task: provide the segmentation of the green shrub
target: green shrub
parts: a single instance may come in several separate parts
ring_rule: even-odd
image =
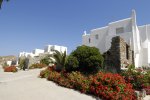
[[[132,64],[128,66],[128,70],[134,70],[135,68],[136,67]]]
[[[41,64],[44,64],[48,66],[50,63],[50,58],[47,56],[42,59],[40,61]]]
[[[50,58],[53,62],[53,59],[55,59],[56,70],[59,71],[64,70],[66,61],[66,57],[67,55],[66,51],[62,52],[58,51],[59,50],[54,50],[54,54],[52,54]]]
[[[94,71],[94,73],[99,71],[100,67],[104,66],[103,65],[103,62],[104,60],[101,54],[97,48],[94,47],[84,46],[85,45],[77,47],[77,49],[71,53],[72,56],[77,58],[77,59],[79,63],[79,70],[83,72],[89,73],[93,73]]]
[[[3,70],[4,69],[9,66],[6,62],[1,66],[3,66]]]
[[[29,68],[30,69],[39,68],[43,68],[47,66],[47,65],[39,63],[34,63],[36,64],[32,64]]]
[[[9,66],[4,68],[4,72],[17,72],[18,71],[16,67],[17,66]]]
[[[69,56],[68,57],[66,61],[65,68],[67,71],[72,71],[77,70],[78,66],[79,68],[79,63],[76,57],[75,57],[71,55]]]
[[[24,57],[20,57],[19,60],[19,67],[20,69],[24,69],[25,67],[26,62],[25,64],[25,58]]]
[[[40,71],[40,73],[39,77],[42,78],[48,78],[48,77],[51,71],[52,73],[54,70],[54,66],[49,66],[45,69]]]
[[[126,81],[126,83],[131,83],[132,84],[134,89],[139,90],[146,89],[144,88],[150,87],[150,73],[149,73],[145,71],[140,69],[135,69],[137,70],[128,70],[121,73],[121,74],[124,78]],[[148,91],[147,94],[149,94]]]

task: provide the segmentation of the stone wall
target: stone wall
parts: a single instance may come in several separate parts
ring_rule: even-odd
[[[33,64],[40,63],[40,60],[49,55],[45,53],[44,53],[42,54],[41,54],[38,56],[33,57],[33,58],[29,56],[29,57],[26,58],[26,68],[28,68]]]
[[[133,52],[130,47],[124,40],[124,39],[119,36],[115,36],[117,37],[112,38],[111,47],[108,51],[104,53],[104,59],[106,71],[107,70],[114,72],[118,72],[116,73],[120,72],[121,68],[127,68],[129,65],[134,64],[133,60],[134,62]]]
[[[25,69],[29,69],[29,67],[33,64],[40,63],[40,60],[49,55],[45,53],[43,54],[41,54],[38,56],[31,57],[31,56],[26,57],[22,56],[18,59],[20,59],[24,60],[24,64],[23,65]]]

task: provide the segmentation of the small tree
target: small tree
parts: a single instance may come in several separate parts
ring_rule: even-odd
[[[72,55],[72,56],[77,58],[77,59],[79,63],[79,70],[85,72],[85,73],[89,73],[98,72],[101,67],[103,66],[103,62],[104,60],[101,54],[97,48],[93,47],[91,47],[83,45],[83,46],[76,47],[78,48],[70,54]]]
[[[71,55],[69,56],[68,56],[66,61],[65,68],[67,71],[73,71],[78,69],[79,67],[79,63],[76,57],[75,57]]]
[[[60,70],[64,69],[66,60],[66,51],[63,53],[59,52],[58,50],[54,50],[55,53],[53,54],[51,59],[54,60],[52,58],[56,59],[55,60],[56,68],[56,70]]]
[[[135,68],[136,67],[132,64],[128,66],[128,70],[134,70]]]
[[[44,64],[48,66],[50,63],[50,58],[48,56],[44,57],[44,58],[40,60],[40,63]]]
[[[20,69],[24,69],[25,67],[25,57],[20,57],[19,60],[18,64],[19,62],[19,65]]]

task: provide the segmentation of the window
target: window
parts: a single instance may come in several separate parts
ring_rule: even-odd
[[[98,33],[97,35],[96,33],[95,37],[98,41],[99,38]]]
[[[54,51],[54,47],[51,47],[51,51]]]
[[[124,28],[122,27],[118,28],[116,28],[116,34],[124,33]]]
[[[129,60],[129,47],[126,43],[126,59]]]
[[[91,43],[91,39],[89,37],[89,43]]]

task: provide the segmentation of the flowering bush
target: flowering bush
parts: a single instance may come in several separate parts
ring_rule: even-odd
[[[46,68],[46,69],[41,71],[39,76],[41,77],[39,78],[48,78],[49,75],[51,71],[54,71],[54,66],[50,66]]]
[[[29,68],[31,69],[38,68],[42,68],[47,66],[45,64],[37,63],[36,64],[32,64]]]
[[[122,74],[122,75],[126,81],[126,83],[131,83],[132,84],[134,89],[139,90],[145,89],[147,92],[147,94],[150,94],[148,91],[149,90],[150,91],[149,89],[150,85],[150,73],[149,72],[145,72],[140,69],[136,69],[138,70],[132,70],[124,71]]]
[[[90,92],[89,89],[91,81],[92,80],[88,79],[88,77],[83,76],[81,73],[76,71],[77,72],[68,73],[67,77],[69,81],[69,82],[73,87],[73,88],[78,90],[82,92],[83,93],[89,93]]]
[[[134,93],[134,89],[133,91],[132,86],[129,82],[128,85],[123,78],[123,76],[122,78],[119,74],[105,73],[100,72],[100,73],[97,74],[93,76],[93,78],[92,82],[90,86],[90,91],[97,96],[105,100],[135,100],[136,98],[135,94]]]
[[[136,98],[134,92],[133,88],[132,90],[132,85],[129,83],[125,83],[125,80],[119,75],[118,74],[106,73],[99,72],[99,73],[95,75],[85,76],[83,75],[79,72],[74,72],[68,73],[64,71],[62,72],[57,72],[53,70],[48,70],[50,71],[48,76],[47,78],[48,80],[56,82],[59,85],[66,87],[75,89],[81,91],[83,93],[89,93],[99,97],[105,100],[135,100]],[[43,77],[43,74],[42,75]]]
[[[16,67],[14,66],[9,66],[4,68],[4,72],[17,72],[18,71]]]

